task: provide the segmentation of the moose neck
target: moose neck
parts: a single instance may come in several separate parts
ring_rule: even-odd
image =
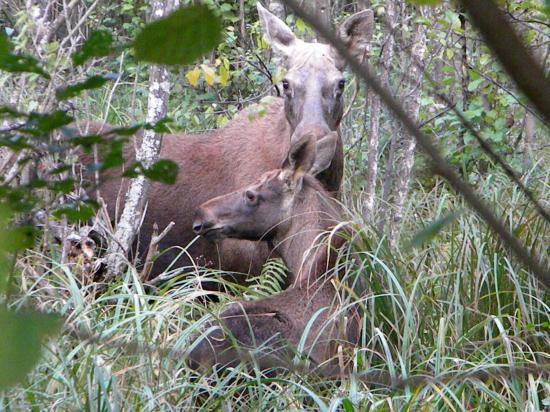
[[[331,236],[329,241],[325,236],[318,236],[331,230],[339,220],[339,214],[333,201],[315,178],[306,175],[303,182],[304,186],[301,192],[295,200],[291,222],[287,230],[276,235],[273,240],[273,246],[281,255],[291,274],[291,283],[301,287],[309,287],[315,285],[325,273],[334,267],[336,256],[335,250],[344,242],[339,235]]]

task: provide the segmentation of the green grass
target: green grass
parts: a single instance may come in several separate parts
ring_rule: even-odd
[[[362,345],[354,351],[354,371],[341,380],[321,378],[309,372],[289,372],[271,378],[244,364],[223,374],[209,373],[200,376],[185,366],[185,355],[208,320],[214,318],[226,303],[240,299],[256,299],[278,292],[281,264],[270,261],[262,275],[254,279],[248,288],[235,287],[228,293],[218,293],[220,303],[201,304],[200,278],[217,276],[216,272],[186,275],[154,295],[146,293],[134,270],[129,270],[123,280],[101,296],[95,296],[91,287],[79,288],[76,270],[37,253],[29,253],[20,262],[21,272],[19,298],[11,303],[13,307],[32,305],[62,314],[67,321],[60,337],[45,343],[42,361],[25,383],[0,396],[0,409],[13,410],[33,409],[78,410],[355,410],[522,411],[543,409],[543,400],[550,397],[549,378],[536,365],[550,364],[550,306],[548,296],[472,211],[467,210],[430,240],[416,247],[392,251],[353,209],[348,211],[352,239],[342,253],[341,264],[345,269],[342,307],[352,302],[360,306],[363,318]],[[550,243],[550,229],[501,174],[492,174],[479,183],[480,191],[528,246],[544,256]],[[464,202],[439,181],[429,192],[415,188],[406,217],[403,244],[423,227],[446,213],[464,208]],[[363,379],[374,371],[383,371],[399,383],[396,388],[369,384]],[[539,199],[550,199],[549,176],[538,170]],[[510,368],[533,369],[530,373],[522,369],[513,374]]]

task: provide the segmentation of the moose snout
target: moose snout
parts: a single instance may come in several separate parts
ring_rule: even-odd
[[[193,221],[192,228],[195,234],[202,235],[214,226],[214,220],[207,214],[203,208],[199,208],[195,214],[195,217]]]
[[[214,223],[200,219],[195,219],[192,226],[193,231],[198,235],[202,234],[214,225],[212,224]]]

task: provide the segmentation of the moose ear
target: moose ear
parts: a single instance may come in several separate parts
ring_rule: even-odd
[[[338,133],[334,131],[328,134],[321,139],[316,142],[316,155],[314,163],[309,174],[316,175],[327,169],[330,165],[335,155],[338,142]]]
[[[276,54],[284,61],[289,57],[294,46],[298,40],[288,26],[281,20],[266,9],[258,2],[257,4],[257,8],[264,34],[268,43]]]
[[[281,176],[289,188],[295,190],[299,190],[301,186],[304,175],[310,172],[315,161],[316,155],[316,148],[315,137],[310,134],[306,134],[290,146],[289,152],[281,168],[282,170]]]
[[[340,37],[352,55],[357,58],[361,59],[368,51],[373,32],[374,24],[374,14],[372,10],[368,9],[357,13],[349,17],[340,25],[339,32]],[[342,67],[346,64],[342,61],[340,65]]]

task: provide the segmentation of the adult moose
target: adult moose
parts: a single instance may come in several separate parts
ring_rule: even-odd
[[[265,35],[274,52],[279,55],[287,72],[283,82],[284,98],[274,98],[264,115],[251,120],[246,110],[221,129],[205,135],[164,135],[160,158],[174,160],[181,168],[176,183],[171,186],[153,183],[148,191],[148,203],[140,234],[140,255],[144,255],[156,222],[161,229],[173,221],[177,224],[159,245],[160,249],[187,245],[194,237],[191,227],[194,212],[199,205],[209,199],[248,184],[263,172],[279,167],[290,146],[290,142],[298,140],[307,133],[320,140],[330,132],[337,130],[343,111],[342,95],[345,83],[342,75],[343,61],[330,46],[318,43],[307,43],[297,39],[287,26],[258,3],[258,10]],[[222,267],[227,270],[245,273],[258,271],[269,254],[265,243],[228,240],[216,246],[201,238],[187,249],[189,256],[203,264]],[[372,12],[364,11],[348,18],[340,28],[341,37],[355,54],[363,54],[372,29]],[[110,170],[101,177],[100,192],[107,205],[111,218],[116,217],[117,198],[128,188],[128,183],[120,179],[120,170]],[[328,168],[322,172],[314,167],[313,172],[328,191],[335,192],[339,190],[343,172],[343,153],[341,140],[338,136],[333,157]],[[173,248],[155,261],[154,274],[164,270],[180,253]],[[176,263],[176,267],[191,265],[188,255],[183,254]]]
[[[257,301],[234,303],[220,315],[221,325],[212,327],[210,333],[202,339],[189,355],[190,364],[195,368],[208,368],[215,364],[234,365],[248,356],[250,350],[256,350],[255,360],[261,369],[291,365],[293,351],[302,341],[304,352],[324,374],[333,374],[337,365],[335,356],[338,343],[358,343],[358,317],[355,310],[338,310],[335,305],[336,289],[330,279],[334,277],[335,249],[344,242],[337,234],[330,236],[328,241],[319,241],[321,235],[331,229],[339,220],[338,205],[323,188],[319,181],[306,173],[328,167],[333,154],[330,149],[337,140],[337,134],[333,132],[315,143],[315,137],[308,135],[294,143],[282,168],[265,173],[259,182],[229,194],[215,198],[205,203],[198,209],[194,225],[195,232],[211,240],[233,238],[254,240],[265,239],[273,248],[277,249],[291,272],[293,285],[278,295]],[[351,315],[346,325],[340,322],[345,315]]]

